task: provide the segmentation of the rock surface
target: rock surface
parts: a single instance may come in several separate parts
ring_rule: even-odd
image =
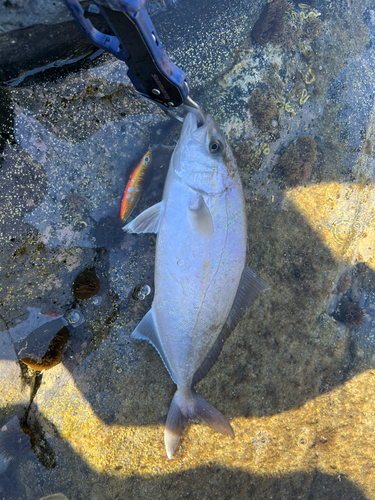
[[[2,210],[0,214],[0,377],[2,426],[16,416],[30,437],[32,452],[11,461],[0,475],[0,491],[4,498],[32,500],[60,491],[70,500],[129,498],[228,498],[375,499],[373,476],[373,395],[375,387],[375,255],[374,216],[375,144],[373,83],[375,75],[375,12],[369,0],[328,2],[322,0],[289,6],[283,27],[263,46],[255,42],[250,33],[267,1],[217,2],[190,0],[187,16],[187,0],[163,8],[152,18],[170,58],[188,73],[193,98],[218,121],[232,144],[244,186],[248,218],[249,264],[271,287],[260,297],[226,343],[217,363],[196,389],[230,420],[236,435],[234,442],[194,423],[184,432],[179,449],[171,462],[166,458],[163,440],[164,424],[175,387],[152,345],[132,339],[131,332],[150,307],[153,294],[134,302],[132,292],[138,284],[153,286],[154,239],[153,235],[124,235],[117,222],[122,194],[131,170],[149,146],[153,151],[153,173],[132,217],[160,200],[170,156],[181,129],[152,106],[136,97],[122,65],[106,55],[98,66],[52,79],[37,78],[26,86],[9,89],[2,108],[10,125],[3,147],[0,172]],[[71,312],[79,312],[80,322],[68,323],[69,337],[60,364],[42,373],[34,373],[18,362],[15,343],[60,313],[68,322]],[[284,152],[303,135],[316,143],[309,178],[290,179],[276,168]],[[94,271],[101,285],[98,295],[81,301],[73,296],[74,279],[85,270]],[[336,320],[341,303],[352,302],[364,310],[363,324],[350,327]],[[272,105],[272,113],[254,106],[254,96]]]

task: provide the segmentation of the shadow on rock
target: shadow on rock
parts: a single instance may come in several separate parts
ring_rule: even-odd
[[[26,467],[10,466],[8,471],[0,476],[0,491],[4,500],[33,500],[42,496],[58,492],[65,494],[69,500],[77,500],[87,497],[99,498],[111,500],[118,498],[134,499],[147,498],[167,500],[177,498],[188,498],[192,500],[208,500],[220,498],[224,500],[256,498],[258,500],[268,500],[272,498],[279,500],[299,499],[310,500],[367,500],[367,498],[351,481],[337,474],[330,476],[313,469],[310,474],[302,471],[278,476],[251,474],[237,468],[230,469],[219,465],[204,466],[174,474],[159,474],[147,479],[137,475],[122,479],[111,476],[99,476],[91,470],[75,455],[71,460],[69,470],[66,463],[56,467],[53,472],[42,470],[33,478],[29,475],[26,479]],[[65,480],[69,475],[69,481]]]

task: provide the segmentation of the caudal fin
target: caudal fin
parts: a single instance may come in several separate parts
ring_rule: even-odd
[[[171,459],[178,445],[181,435],[189,420],[194,420],[205,424],[214,430],[223,434],[228,435],[234,439],[234,433],[232,427],[223,415],[211,405],[206,400],[189,388],[178,388],[174,396],[169,410],[164,434],[165,440],[166,452],[169,459]]]

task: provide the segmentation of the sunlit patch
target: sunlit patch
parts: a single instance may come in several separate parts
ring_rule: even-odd
[[[333,223],[332,230],[332,234],[334,238],[339,245],[345,245],[347,242],[358,239],[359,237],[363,237],[364,231],[364,227],[360,222],[355,220],[351,220],[339,219]]]
[[[134,425],[124,426],[116,425],[108,426],[99,418],[78,388],[71,382],[60,387],[58,396],[44,402],[39,401],[38,406],[45,416],[56,425],[60,435],[91,468],[100,473],[125,477],[141,471],[146,476],[158,475],[162,469],[164,473],[175,473],[213,463],[240,468],[254,475],[263,469],[268,474],[284,474],[293,471],[310,471],[312,467],[328,475],[344,475],[371,498],[375,492],[372,474],[365,474],[373,462],[374,439],[373,396],[375,389],[375,372],[369,370],[353,378],[340,387],[307,402],[299,408],[266,417],[254,418],[236,417],[231,422],[236,436],[234,440],[215,433],[204,425],[192,425],[184,433],[181,446],[172,460],[168,460],[165,454],[163,438],[164,425],[138,426]],[[353,443],[361,441],[360,459],[353,451]],[[60,373],[61,379],[71,378],[70,374]],[[47,378],[44,391],[52,389]],[[57,370],[67,372],[60,364]]]
[[[303,214],[307,221],[316,231],[320,238],[327,246],[335,258],[347,262],[366,262],[369,267],[375,270],[375,191],[373,183],[360,184],[348,183],[334,183],[329,183],[295,188],[287,190],[286,196],[293,204],[297,210]]]

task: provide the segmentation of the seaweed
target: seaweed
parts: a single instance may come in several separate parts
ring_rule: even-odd
[[[20,358],[20,362],[21,361],[30,368],[38,372],[47,370],[52,368],[58,364],[61,360],[62,356],[62,352],[68,339],[68,329],[64,326],[54,337],[50,343],[48,348],[46,352],[39,361],[39,354],[36,350],[35,354],[31,353],[29,356]],[[37,359],[33,359],[34,356]]]
[[[277,121],[278,117],[278,112],[277,103],[274,98],[268,98],[264,96],[259,88],[256,88],[253,92],[248,100],[248,104],[251,116],[255,125],[259,128],[264,131],[272,130],[273,127],[272,122]]]
[[[337,285],[337,292],[340,293],[346,293],[350,288],[352,284],[352,281],[351,276],[345,273],[340,278]]]
[[[273,41],[277,35],[283,31],[286,15],[291,9],[291,7],[287,0],[276,0],[266,4],[260,16],[253,27],[251,34],[257,43],[264,45],[271,41]]]
[[[363,322],[365,314],[364,309],[359,306],[349,301],[341,304],[339,311],[339,319],[349,326],[361,326]]]
[[[317,153],[316,142],[311,136],[300,136],[291,144],[288,147],[282,155],[276,167],[287,181],[294,182],[303,181],[309,178],[311,174],[313,165],[316,160]]]
[[[306,24],[304,33],[307,39],[312,40],[318,39],[321,34],[321,32],[323,24],[321,20],[317,17],[310,17],[306,20]]]

